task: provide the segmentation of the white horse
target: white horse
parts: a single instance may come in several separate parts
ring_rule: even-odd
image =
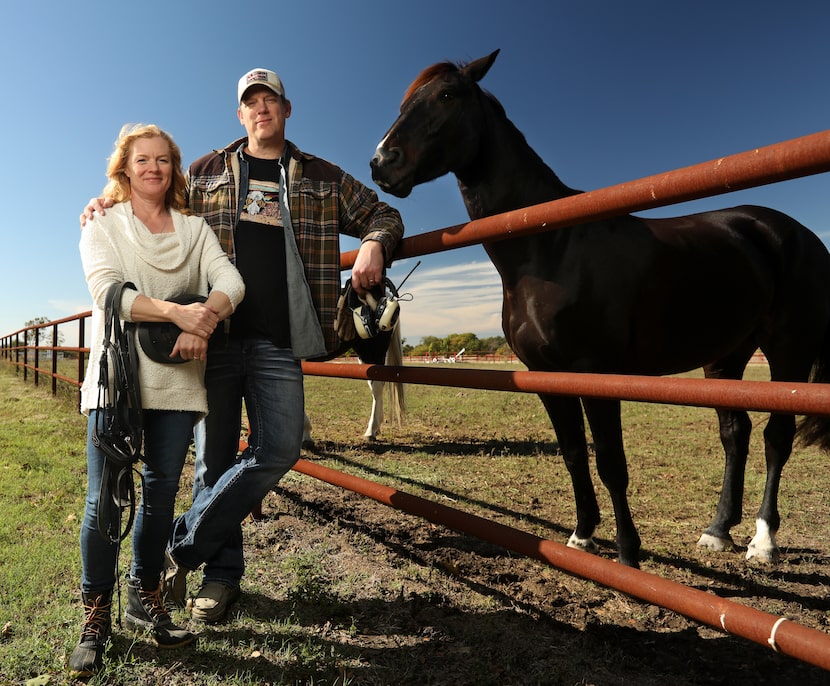
[[[364,441],[371,442],[377,440],[377,436],[385,419],[384,408],[384,389],[386,389],[389,401],[390,419],[397,427],[402,425],[405,413],[404,384],[397,382],[386,382],[379,380],[367,380],[372,396],[372,405],[370,417],[364,435]],[[377,341],[388,340],[388,347],[381,351],[364,349],[364,345],[369,342],[361,340],[361,345],[356,344],[355,351],[362,362],[370,364],[382,364],[398,366],[402,364],[402,348],[400,332],[400,322],[397,321],[390,335],[386,340],[380,335],[369,341]],[[314,445],[311,422],[306,412],[304,419],[303,440],[303,446],[309,448]]]

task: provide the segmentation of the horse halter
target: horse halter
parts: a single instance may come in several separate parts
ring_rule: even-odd
[[[382,284],[367,292],[364,297],[357,296],[361,304],[352,308],[355,330],[359,337],[363,339],[373,338],[381,332],[387,332],[393,330],[400,313],[399,302],[400,297],[397,289],[388,277],[383,277]],[[391,294],[390,298],[385,295],[387,289]],[[376,294],[379,289],[381,293],[379,298]],[[351,288],[350,279],[346,287]]]

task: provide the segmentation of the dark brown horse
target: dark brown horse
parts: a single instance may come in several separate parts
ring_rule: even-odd
[[[530,370],[661,375],[703,368],[708,378],[739,379],[757,347],[768,357],[772,380],[830,382],[830,255],[817,236],[793,219],[769,208],[746,206],[668,219],[645,219],[628,215],[534,235],[488,242],[484,247],[503,280],[503,330],[513,350]],[[385,191],[405,198],[417,184],[454,172],[470,217],[476,219],[580,193],[566,186],[529,146],[496,99],[478,86],[499,52],[467,64],[439,63],[424,70],[406,91],[399,116],[379,145],[371,163],[373,179]],[[568,545],[594,550],[593,534],[601,518],[590,474],[583,411],[592,430],[598,474],[609,491],[615,512],[619,560],[638,567],[640,541],[627,501],[628,472],[623,447],[619,401],[542,395],[575,489],[577,523]],[[740,521],[751,422],[746,411],[717,410],[726,458],[724,481],[716,515],[698,543],[716,550],[734,546],[729,529]],[[764,431],[768,479],[747,556],[773,562],[780,555],[774,538],[780,523],[777,502],[781,471],[789,457],[796,434],[795,416],[772,414]],[[830,449],[830,420],[811,416],[798,425],[801,440]]]

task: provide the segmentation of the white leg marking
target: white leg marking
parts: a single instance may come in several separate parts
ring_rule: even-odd
[[[385,381],[368,381],[372,397],[372,408],[367,428],[364,434],[364,438],[370,441],[375,440],[380,429],[380,426],[384,419],[383,390]]]
[[[765,521],[758,519],[756,521],[756,534],[749,543],[746,558],[747,560],[755,558],[759,561],[769,563],[774,563],[778,561],[780,557],[780,551],[776,543],[775,538],[776,532],[771,530]]]
[[[575,532],[571,534],[571,535],[567,543],[567,547],[578,549],[590,553],[597,553],[599,549],[592,536],[584,539],[576,536]]]
[[[716,552],[731,551],[735,549],[734,543],[730,537],[724,538],[715,536],[710,534],[703,533],[697,543],[697,547],[702,547]]]
[[[304,413],[302,444],[304,446],[308,446],[313,445],[313,440],[311,436],[312,426],[308,415]]]

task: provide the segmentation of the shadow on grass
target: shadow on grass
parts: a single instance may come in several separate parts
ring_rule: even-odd
[[[799,584],[812,589],[830,588],[830,574],[822,571],[801,572],[794,568],[804,558],[816,560],[823,569],[827,569],[830,557],[812,549],[788,548],[785,552],[790,563],[786,568],[776,565],[761,565],[744,561],[746,547],[736,545],[734,551],[717,555],[733,555],[743,568],[734,572],[728,572],[690,558],[658,553],[644,546],[641,555],[643,561],[656,565],[666,565],[700,577],[705,580],[690,586],[726,598],[747,598],[758,596],[798,605],[811,610],[830,612],[830,594],[803,594],[782,590],[781,583]],[[552,540],[565,541],[573,530],[555,522],[478,499],[467,497],[446,489],[355,461],[333,450],[339,449],[336,444],[317,444],[313,452],[317,457],[360,470],[376,478],[390,478],[417,488],[440,499],[447,499],[460,504],[544,528],[553,534]],[[556,444],[484,441],[479,443],[471,442],[467,448],[469,455],[489,454],[481,446],[503,445],[495,454],[528,455],[546,454],[558,460]],[[459,536],[453,546],[486,557],[504,556],[505,552],[503,548],[466,536]],[[424,446],[402,446],[386,447],[378,443],[367,443],[365,449],[373,452],[391,450],[398,452],[427,452]],[[430,446],[434,454],[463,454],[460,449],[463,444],[438,442]],[[595,540],[603,557],[616,559],[616,543],[596,536]],[[374,539],[395,548],[382,534]],[[406,550],[394,550],[398,555],[407,556]],[[360,527],[363,532],[374,537],[370,529]]]
[[[223,683],[336,685],[367,684],[482,686],[510,684],[593,684],[600,686],[639,684],[654,686],[669,681],[674,684],[726,684],[741,686],[774,683],[784,686],[828,683],[827,673],[735,637],[704,638],[693,628],[657,632],[590,621],[580,630],[545,613],[516,611],[516,607],[483,612],[460,612],[438,593],[405,595],[389,601],[376,599],[347,601],[331,598],[323,602],[279,601],[257,593],[245,592],[227,625],[202,626],[198,645],[177,651],[159,651],[141,639],[131,647],[131,655],[139,661],[155,661],[157,675],[167,676],[171,683],[188,683],[187,674],[200,683]],[[115,655],[130,649],[129,639],[120,635],[113,646]],[[248,656],[231,656],[224,645],[248,647]]]

